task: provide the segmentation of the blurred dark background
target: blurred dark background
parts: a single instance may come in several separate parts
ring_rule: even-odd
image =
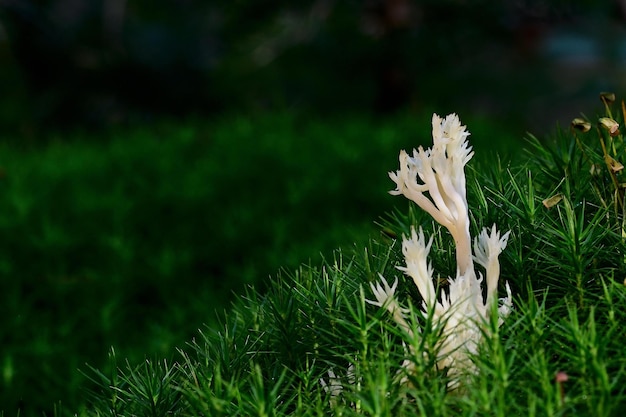
[[[87,405],[85,364],[107,370],[107,353],[111,346],[132,365],[147,357],[176,357],[176,349],[194,337],[203,324],[216,325],[217,317],[248,284],[262,291],[281,267],[290,272],[306,261],[319,266],[320,253],[332,260],[332,250],[340,246],[349,250],[380,232],[374,221],[395,208],[405,210],[407,203],[386,194],[391,185],[386,173],[397,166],[397,150],[428,144],[431,114],[457,112],[469,128],[476,155],[471,164],[494,160],[490,150],[518,155],[525,131],[541,136],[584,112],[599,108],[598,92],[613,91],[621,98],[626,87],[626,0],[507,0],[312,0],[278,1],[122,0],[0,0],[0,363],[0,415],[72,415]]]
[[[1,0],[0,55],[0,124],[29,136],[48,127],[86,126],[98,127],[138,120],[150,121],[163,115],[213,114],[229,110],[246,111],[299,108],[318,114],[357,110],[380,114],[429,106],[490,115],[533,129],[544,129],[564,114],[569,116],[599,91],[623,89],[626,60],[625,2],[621,0],[594,1],[526,0],[373,0],[351,1],[316,0],[283,2],[172,0]]]

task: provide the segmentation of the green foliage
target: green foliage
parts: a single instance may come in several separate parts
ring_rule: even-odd
[[[202,342],[193,342],[191,350],[181,351],[180,373],[178,381],[172,381],[170,395],[181,392],[183,398],[176,412],[188,415],[326,415],[334,413],[345,415],[560,415],[568,413],[579,415],[621,415],[625,398],[623,391],[624,361],[621,352],[623,337],[619,332],[620,324],[626,317],[623,306],[626,301],[626,291],[620,283],[603,283],[603,296],[595,299],[594,308],[586,314],[573,303],[568,306],[569,315],[554,315],[555,309],[531,296],[526,300],[519,299],[513,314],[501,330],[495,327],[476,359],[480,372],[470,376],[468,391],[446,393],[445,376],[436,371],[426,357],[416,359],[418,372],[411,375],[409,387],[398,385],[396,376],[405,353],[400,344],[403,337],[379,310],[367,307],[363,300],[363,292],[351,287],[339,289],[354,274],[365,274],[365,269],[354,270],[355,265],[378,261],[379,265],[389,263],[387,245],[379,245],[376,256],[368,255],[354,259],[354,264],[337,263],[324,271],[304,267],[295,275],[278,283],[266,297],[241,299],[223,330],[201,335]],[[272,299],[291,296],[293,301],[287,311],[294,308],[303,312],[284,330],[290,334],[288,350],[299,351],[300,355],[286,355],[283,336],[276,334],[272,324],[284,320],[286,311],[272,306]],[[340,397],[330,398],[319,382],[332,368],[346,386]],[[558,382],[554,376],[559,372],[567,372],[568,381]],[[321,323],[310,319],[312,310],[320,311]],[[140,366],[135,370],[141,377],[149,371]],[[132,382],[139,377],[132,374],[124,376]],[[92,412],[109,416],[104,408]],[[304,293],[300,282],[312,289]],[[383,273],[392,273],[392,268],[384,268]],[[419,343],[420,339],[405,343]],[[351,376],[349,365],[354,366]]]
[[[133,415],[156,416],[176,415],[181,396],[179,392],[171,389],[172,384],[179,370],[178,366],[169,365],[167,360],[159,361],[152,361],[146,360],[141,366],[133,367],[127,362],[124,368],[117,368],[115,351],[113,349],[110,354],[110,374],[108,375],[92,367],[89,377],[96,384],[101,387],[100,391],[94,392],[93,398],[101,413],[114,416]]]
[[[626,341],[622,328],[626,316],[626,266],[624,261],[623,212],[620,205],[621,176],[607,164],[604,172],[592,168],[591,151],[603,161],[601,144],[594,146],[590,138],[603,132],[590,132],[584,147],[575,133],[558,132],[558,143],[543,144],[531,138],[530,144],[536,157],[519,166],[498,161],[486,164],[475,163],[468,177],[468,199],[472,208],[474,232],[495,222],[501,230],[512,230],[509,246],[502,255],[502,278],[514,287],[515,308],[502,326],[491,324],[474,359],[479,371],[468,374],[462,388],[450,391],[445,369],[436,369],[435,353],[429,350],[440,334],[417,309],[421,302],[409,279],[400,278],[400,290],[411,294],[407,306],[415,338],[397,328],[385,310],[368,305],[369,285],[380,273],[389,279],[401,275],[394,269],[402,260],[397,238],[418,223],[435,235],[431,257],[436,270],[450,268],[450,239],[415,207],[394,211],[381,223],[384,233],[350,255],[343,252],[317,266],[301,267],[292,274],[280,274],[263,295],[252,289],[233,306],[222,325],[204,332],[179,354],[178,371],[169,389],[181,395],[175,412],[184,415],[362,415],[393,416],[416,415],[441,416],[579,415],[620,416],[626,411],[626,362],[622,351]],[[110,415],[97,404],[86,413]],[[408,346],[423,354],[410,357]],[[144,375],[149,371],[140,366],[134,372]],[[497,323],[495,307],[491,323]],[[408,363],[416,371],[406,373]]]
[[[389,120],[369,121],[362,117],[342,115],[341,119],[315,120],[305,114],[285,114],[221,117],[217,120],[165,123],[111,131],[98,137],[80,132],[70,136],[51,136],[46,144],[6,142],[0,148],[0,278],[3,284],[0,300],[2,350],[0,354],[0,409],[25,416],[55,413],[52,406],[60,400],[66,413],[82,405],[84,379],[78,371],[88,365],[104,370],[108,349],[113,346],[119,357],[127,358],[131,370],[146,357],[168,358],[204,324],[216,324],[216,313],[229,308],[234,292],[242,293],[244,286],[254,284],[250,297],[259,297],[268,285],[267,277],[281,268],[292,270],[339,247],[365,241],[375,229],[372,219],[391,208],[394,199],[385,192],[391,187],[385,173],[396,165],[395,149],[429,141],[429,133],[415,134],[431,117],[399,116]],[[275,298],[270,307],[286,316],[272,332],[277,347],[288,353],[288,322],[300,313],[285,299]],[[498,126],[482,126],[487,122],[476,120],[476,130],[503,130]],[[324,313],[311,311],[311,319],[320,320]],[[487,138],[476,146],[488,147]]]
[[[210,325],[170,358],[141,361],[131,358],[120,366],[112,353],[110,366],[87,369],[93,397],[80,415],[278,415],[365,415],[388,416],[420,415],[439,416],[579,415],[620,416],[626,411],[626,363],[622,354],[626,341],[620,325],[626,320],[626,274],[622,175],[617,162],[623,159],[620,135],[609,136],[601,127],[582,134],[575,131],[557,131],[554,144],[528,139],[532,157],[522,163],[476,157],[468,174],[468,197],[472,219],[472,235],[496,222],[500,231],[512,230],[508,246],[501,256],[501,279],[510,283],[515,299],[513,312],[501,327],[493,324],[474,358],[478,372],[468,373],[460,389],[450,390],[446,369],[436,369],[436,342],[441,333],[420,310],[421,301],[413,284],[395,269],[403,259],[398,239],[416,224],[435,237],[430,256],[436,271],[454,274],[453,243],[447,233],[416,207],[397,208],[379,222],[383,232],[318,262],[283,270],[261,290],[250,286],[218,323]],[[365,302],[372,296],[369,284],[381,276],[399,280],[398,292],[404,292],[414,337],[398,328],[385,311]],[[256,148],[256,160],[273,155],[278,159],[264,165],[269,179],[283,149],[286,166],[328,174],[332,165],[317,157],[307,163],[293,156],[306,156],[292,143]],[[338,186],[338,196],[350,189],[350,195],[372,196],[372,188],[360,190],[357,185],[363,179],[362,158],[385,159],[371,149],[343,162],[349,187]],[[296,181],[285,195],[314,207],[304,179]],[[353,137],[364,132],[347,123],[332,135]],[[384,128],[375,135],[385,147],[390,146],[392,133]],[[322,196],[336,208],[331,180]],[[385,161],[384,172],[395,168],[396,162]],[[304,135],[323,127],[309,124]],[[244,171],[238,173],[243,183],[251,181]],[[237,190],[234,181],[228,181],[229,190]],[[244,121],[238,129],[252,131]],[[303,144],[313,150],[323,145]],[[448,285],[443,275],[438,287]],[[272,143],[270,134],[262,143]],[[411,356],[409,347],[420,354]],[[240,152],[231,158],[240,161]]]

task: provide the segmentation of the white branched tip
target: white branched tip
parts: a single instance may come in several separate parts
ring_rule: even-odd
[[[338,377],[337,377],[332,369],[327,371],[328,377],[328,383],[322,378],[320,378],[320,383],[322,387],[331,397],[331,399],[337,398],[343,391],[343,385]]]
[[[507,244],[510,231],[501,236],[496,229],[495,223],[493,224],[490,235],[487,228],[483,229],[479,236],[474,239],[474,260],[479,264],[484,267],[486,271],[487,289],[487,297],[486,304],[489,305],[497,292],[497,286],[500,273],[500,269],[498,257],[505,248]]]
[[[402,244],[402,250],[406,263],[405,267],[400,266],[396,267],[412,278],[426,305],[430,307],[435,300],[436,296],[432,277],[433,273],[433,269],[427,258],[433,240],[432,236],[426,244],[423,229],[420,228],[418,234],[412,227],[410,239],[404,238]]]
[[[413,157],[409,157],[405,150],[401,151],[399,157],[400,167],[398,171],[389,173],[390,178],[396,183],[396,189],[389,192],[394,195],[403,195],[414,202],[433,217],[439,223],[448,229],[457,244],[457,265],[462,275],[471,265],[471,241],[469,235],[469,220],[466,196],[466,182],[464,168],[473,155],[472,149],[466,139],[469,135],[456,114],[448,115],[444,120],[434,113],[432,121],[433,146],[425,151],[422,147],[413,150]]]
[[[502,325],[504,319],[509,315],[513,308],[512,301],[512,293],[508,282],[505,282],[505,288],[507,296],[499,299],[498,316],[498,326]]]
[[[405,316],[408,312],[407,310],[400,307],[394,296],[398,281],[397,277],[393,285],[390,287],[387,281],[383,276],[379,274],[380,281],[375,284],[369,283],[376,300],[364,300],[368,303],[385,309],[390,313],[397,324],[410,334],[410,327],[406,321]]]
[[[385,278],[380,274],[380,281],[375,284],[370,282],[370,286],[375,297],[377,301],[365,300],[370,304],[380,307],[384,308],[388,308],[390,304],[392,304],[394,300],[394,294],[397,287],[398,281],[397,277],[391,288]]]
[[[353,385],[357,382],[355,365],[352,362],[348,367],[343,379],[335,373],[333,369],[329,369],[327,372],[328,378],[328,383],[324,378],[320,378],[319,382],[323,389],[329,396],[329,400],[331,407],[336,406],[341,398],[341,397],[346,386],[345,384]]]
[[[389,193],[395,195],[404,195],[418,204],[442,224],[454,221],[466,211],[465,194],[465,182],[464,167],[474,154],[466,139],[469,134],[459,120],[457,114],[452,114],[443,119],[435,114],[432,120],[433,147],[425,150],[421,147],[414,151],[411,158],[403,149],[399,157],[400,167],[398,171],[389,173],[390,178],[396,183],[397,188]],[[430,198],[425,196],[423,192],[429,192]]]

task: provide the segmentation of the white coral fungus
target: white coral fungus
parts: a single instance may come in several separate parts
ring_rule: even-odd
[[[404,150],[400,152],[400,170],[388,174],[398,187],[390,194],[403,195],[417,204],[450,232],[456,244],[457,273],[455,278],[450,278],[447,293],[442,290],[441,300],[437,300],[432,267],[427,258],[433,241],[432,236],[427,243],[422,230],[411,229],[411,236],[403,236],[402,249],[406,266],[397,267],[412,279],[424,301],[422,309],[433,312],[436,325],[443,325],[443,331],[439,343],[437,364],[439,369],[447,368],[452,381],[451,386],[456,388],[460,372],[476,370],[468,357],[475,352],[490,319],[489,310],[497,296],[497,290],[500,271],[498,256],[506,246],[510,232],[501,235],[494,224],[491,230],[485,229],[474,239],[472,252],[472,241],[469,231],[470,222],[466,197],[466,183],[464,167],[474,154],[466,139],[469,135],[456,114],[448,115],[444,120],[435,114],[432,119],[433,147],[425,150],[420,146],[410,157]],[[394,295],[398,280],[391,287],[381,275],[380,283],[370,285],[377,300],[370,303],[387,309],[399,326],[411,333],[406,320],[407,311],[401,308]],[[498,326],[510,311],[512,305],[510,289],[507,282],[505,286],[507,296],[500,300]],[[486,287],[486,299],[482,288],[483,276],[474,270],[474,261],[485,269]]]

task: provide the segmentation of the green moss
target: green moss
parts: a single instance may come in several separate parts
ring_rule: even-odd
[[[71,410],[85,401],[79,387],[85,382],[78,371],[86,362],[101,367],[111,346],[134,364],[146,355],[166,356],[195,336],[198,328],[216,322],[216,314],[228,309],[234,292],[239,293],[250,283],[263,292],[279,269],[292,270],[302,263],[318,263],[340,245],[349,249],[378,230],[373,221],[395,204],[387,192],[392,186],[385,173],[395,167],[397,149],[428,142],[429,115],[370,121],[355,115],[326,120],[309,119],[306,115],[282,113],[249,116],[231,115],[208,121],[166,122],[94,134],[53,135],[42,144],[19,144],[18,140],[2,145],[0,188],[0,272],[3,284],[1,299],[3,352],[0,362],[4,368],[0,400],[7,414],[21,408],[22,415],[39,415],[60,400]]]

